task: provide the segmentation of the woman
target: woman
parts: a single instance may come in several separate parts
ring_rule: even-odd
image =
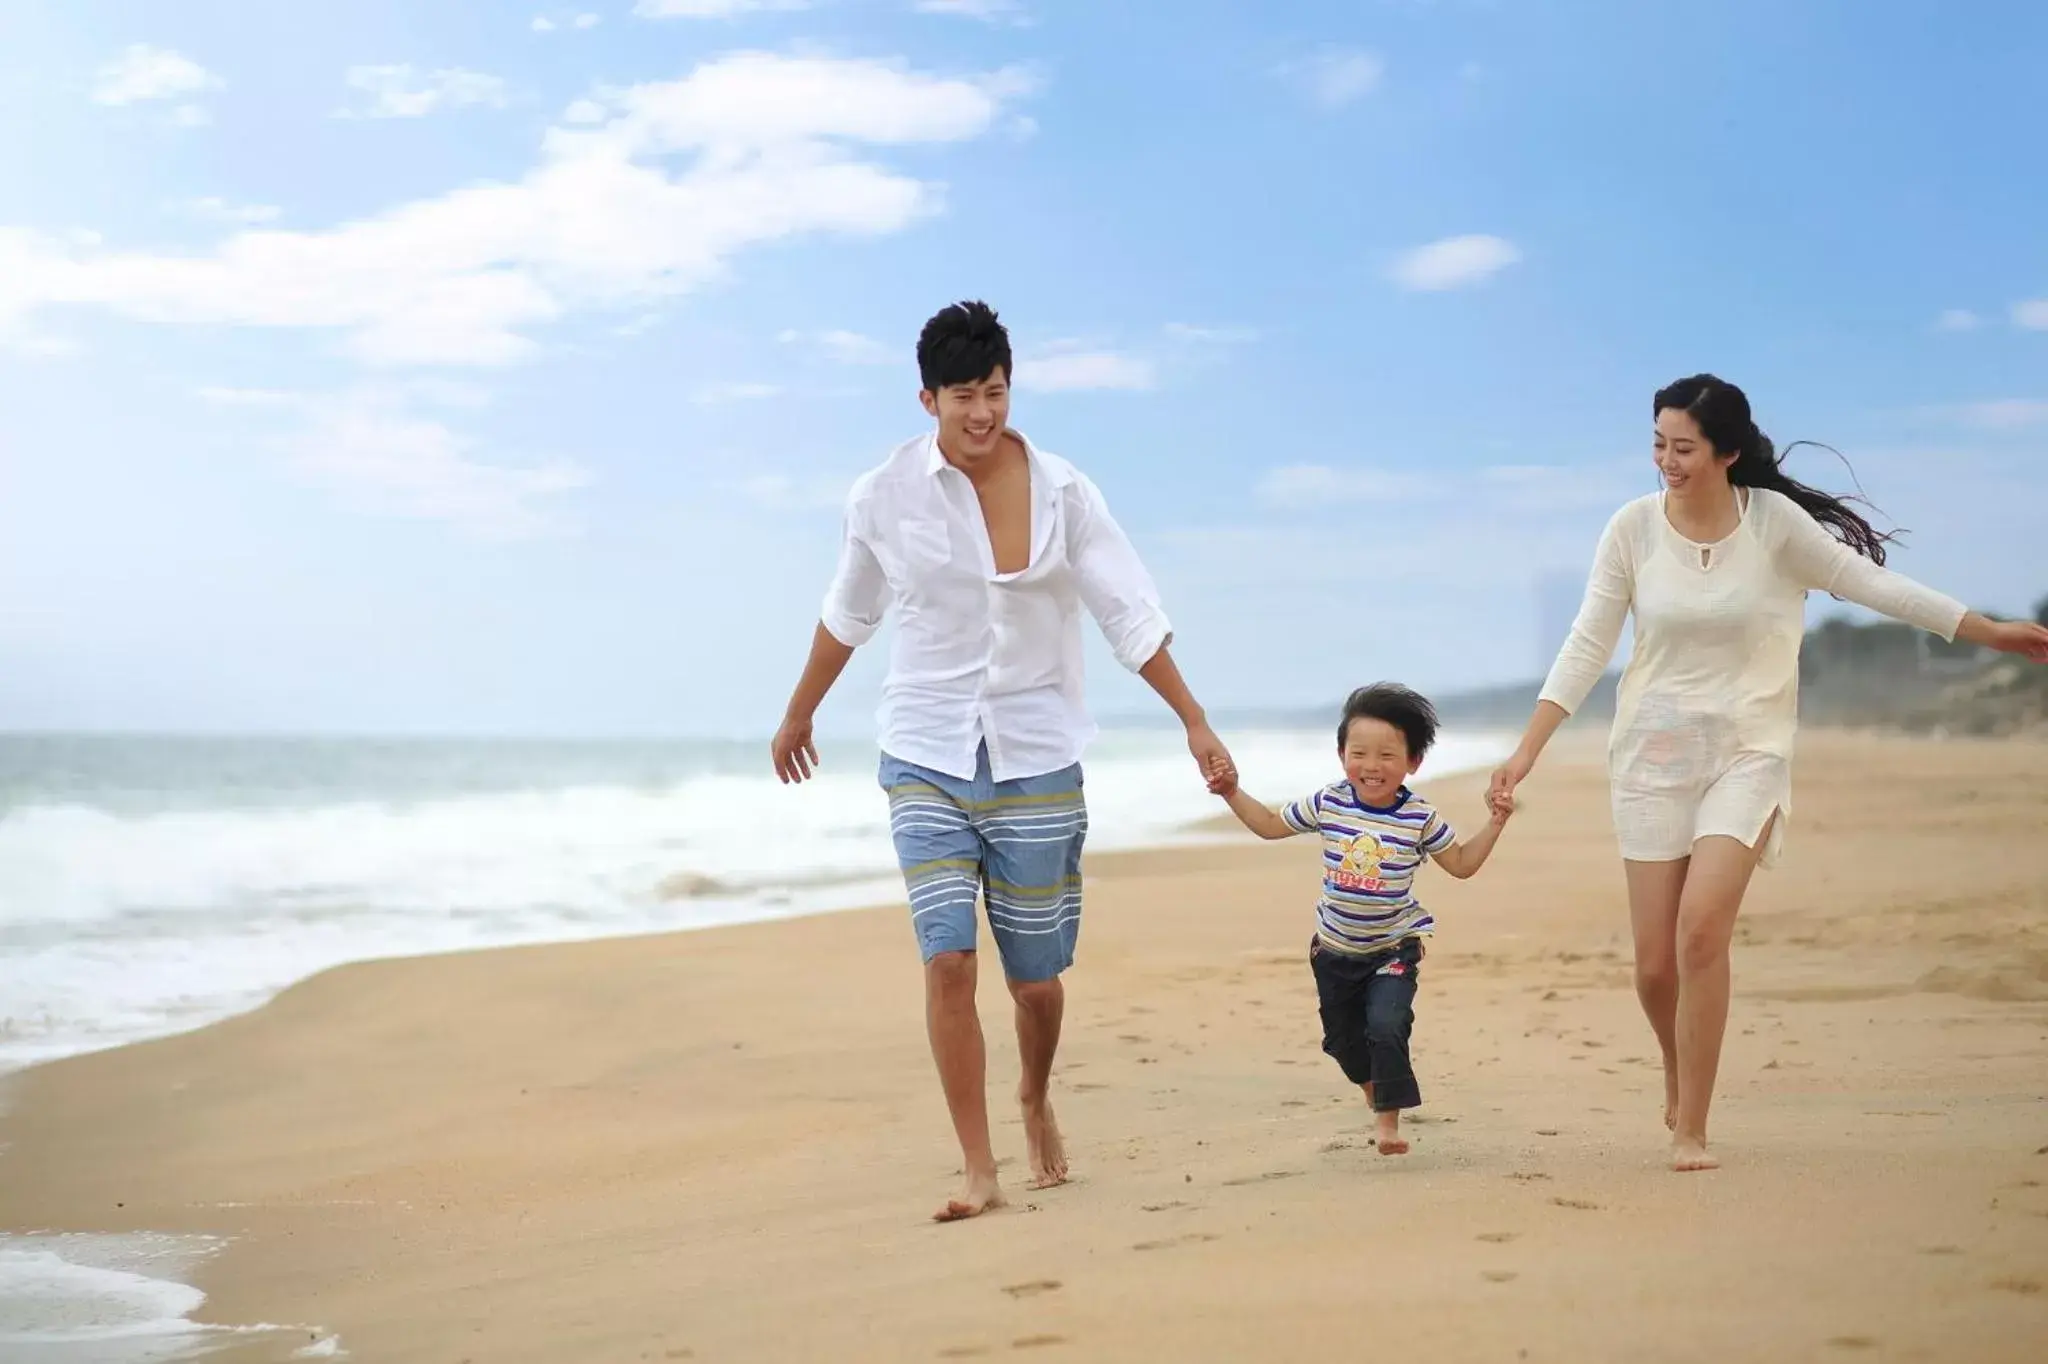
[[[1655,459],[1665,488],[1622,507],[1604,531],[1580,614],[1547,680],[1518,751],[1493,775],[1492,798],[1509,800],[1561,723],[1581,704],[1613,655],[1625,618],[1634,614],[1634,648],[1622,678],[1609,747],[1612,806],[1629,893],[1639,998],[1662,1047],[1673,1170],[1715,1169],[1707,1147],[1707,1118],[1727,1020],[1733,926],[1753,869],[1777,860],[1791,807],[1790,770],[1806,592],[1825,591],[1937,634],[2048,662],[2048,628],[2031,622],[1996,622],[1883,567],[1887,539],[1844,501],[1789,478],[1739,388],[1708,374],[1678,381],[1654,395]]]

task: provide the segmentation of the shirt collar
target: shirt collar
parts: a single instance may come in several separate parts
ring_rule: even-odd
[[[1033,484],[1050,491],[1065,487],[1071,480],[1070,470],[1062,462],[1045,460],[1037,448],[1025,434],[1013,427],[1006,428],[1008,434],[1014,436],[1022,443],[1033,472]],[[927,474],[935,476],[943,469],[950,467],[940,449],[936,431],[925,436],[926,453],[925,464]]]

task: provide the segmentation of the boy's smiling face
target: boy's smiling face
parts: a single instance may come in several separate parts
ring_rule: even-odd
[[[1393,803],[1402,785],[1420,766],[1409,757],[1407,740],[1401,729],[1381,719],[1360,716],[1349,721],[1341,754],[1345,773],[1359,798],[1369,805],[1386,806]]]

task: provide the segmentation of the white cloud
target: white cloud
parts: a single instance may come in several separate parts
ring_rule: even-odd
[[[891,233],[940,210],[938,188],[880,163],[871,148],[962,141],[986,135],[1032,82],[1014,71],[948,79],[878,62],[740,52],[706,63],[679,79],[602,93],[602,124],[551,129],[534,166],[516,181],[472,184],[321,231],[240,231],[206,254],[123,252],[0,226],[0,331],[57,306],[97,308],[151,323],[338,330],[355,358],[377,364],[496,365],[517,361],[534,351],[531,329],[583,310],[639,312],[721,276],[735,255],[758,244],[823,233],[869,236]]]
[[[313,402],[308,427],[287,443],[300,474],[335,491],[347,504],[367,512],[416,519],[445,521],[486,539],[523,539],[569,529],[550,503],[590,482],[586,471],[561,461],[516,468],[473,458],[474,439],[381,393],[359,391]]]
[[[344,77],[351,90],[365,99],[361,105],[341,111],[342,116],[379,119],[423,117],[439,109],[478,106],[503,108],[508,102],[507,85],[501,78],[454,67],[422,72],[407,64],[353,66]]]
[[[1936,322],[1937,329],[1946,332],[1960,332],[1973,330],[1981,326],[1982,320],[1975,312],[1965,309],[1949,309],[1942,312]]]
[[[1229,345],[1249,344],[1260,340],[1261,332],[1253,328],[1203,326],[1181,323],[1167,323],[1162,330],[1170,340],[1192,344]]]
[[[1970,425],[1993,430],[2008,430],[2048,423],[2048,400],[2028,399],[2004,399],[1965,404],[1959,410],[1959,415]]]
[[[565,22],[569,27],[580,31],[594,28],[602,22],[602,16],[596,13],[583,12],[575,14],[560,22],[553,18],[545,15],[536,16],[531,22],[531,29],[537,33],[550,33],[559,30]]]
[[[596,13],[584,12],[576,15],[572,21],[572,26],[579,30],[587,30],[595,27],[602,22],[602,16]]]
[[[1017,357],[1016,388],[1038,392],[1108,391],[1149,391],[1158,379],[1151,360],[1114,350],[1091,350],[1068,346],[1056,346],[1036,355]]]
[[[921,13],[969,18],[992,24],[1009,23],[1021,26],[1030,22],[1019,0],[916,0],[914,8]]]
[[[2048,330],[2048,297],[2016,303],[2012,306],[2011,315],[2014,326],[2032,330]]]
[[[1297,464],[1272,468],[1259,480],[1254,491],[1259,501],[1276,508],[1299,510],[1372,502],[1445,503],[1538,511],[1558,511],[1619,504],[1640,479],[1644,463],[1615,461],[1584,465],[1500,465],[1427,474],[1388,471],[1364,465]]]
[[[727,18],[750,12],[803,10],[809,7],[808,0],[638,0],[633,13],[639,17],[656,19],[679,18]]]
[[[1421,291],[1442,291],[1481,283],[1521,259],[1521,253],[1510,241],[1491,235],[1465,235],[1438,240],[1403,254],[1390,271],[1392,279],[1406,289]]]
[[[744,498],[770,510],[791,511],[837,508],[843,505],[850,485],[848,480],[826,476],[796,476],[778,473],[768,473],[751,477],[738,485],[738,490]]]
[[[712,406],[747,401],[754,401],[776,396],[781,392],[780,387],[774,383],[741,381],[737,382],[719,382],[703,385],[692,395],[692,401],[700,405]]]
[[[557,27],[555,21],[545,16],[535,16],[531,22],[532,31],[538,33],[547,33],[555,31]]]
[[[872,365],[893,363],[902,358],[896,349],[863,334],[851,331],[834,329],[815,332],[787,330],[779,334],[778,339],[783,344],[814,346],[836,363],[851,365]]]
[[[196,390],[196,396],[210,406],[229,407],[257,407],[266,408],[292,405],[304,400],[301,394],[283,390],[208,386]]]
[[[1327,110],[1342,108],[1365,96],[1377,87],[1384,73],[1385,63],[1374,53],[1358,48],[1326,47],[1311,56],[1284,64],[1279,70],[1280,77],[1296,84],[1314,103]]]
[[[112,106],[169,99],[203,93],[221,87],[220,79],[192,60],[175,51],[135,43],[98,71],[92,94],[95,103]]]
[[[281,210],[277,206],[257,204],[237,204],[218,197],[205,197],[187,201],[185,211],[196,217],[214,222],[250,226],[272,222],[280,216]]]
[[[1386,501],[1407,501],[1431,492],[1430,481],[1411,475],[1358,468],[1337,468],[1324,465],[1298,464],[1271,469],[1260,481],[1255,490],[1260,502],[1287,509]]]

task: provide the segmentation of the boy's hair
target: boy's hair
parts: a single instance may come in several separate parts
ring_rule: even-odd
[[[923,327],[917,346],[917,358],[923,390],[934,392],[955,385],[976,383],[1001,370],[1006,381],[1012,377],[1012,354],[1007,332],[993,309],[979,300],[952,304],[935,314]]]
[[[1340,753],[1347,745],[1350,725],[1357,718],[1374,718],[1391,725],[1403,734],[1410,762],[1420,762],[1434,742],[1440,722],[1431,701],[1409,688],[1398,684],[1382,682],[1355,690],[1346,701],[1337,734]]]

